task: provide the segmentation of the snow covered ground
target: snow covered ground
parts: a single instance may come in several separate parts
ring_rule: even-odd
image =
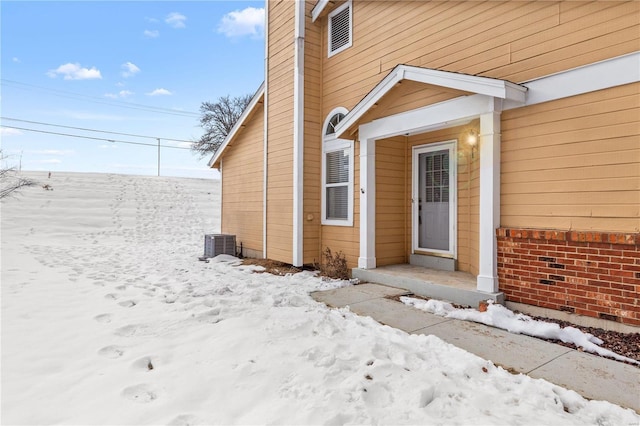
[[[323,281],[307,272],[282,278],[255,272],[256,267],[240,266],[234,258],[220,257],[207,263],[196,260],[203,253],[203,236],[220,228],[215,206],[220,197],[214,181],[113,175],[56,173],[49,179],[43,174],[33,175],[54,189],[26,188],[15,198],[2,200],[2,359],[2,424],[268,424],[571,424],[630,425],[640,423],[638,414],[603,401],[587,401],[572,391],[522,375],[512,375],[486,361],[431,336],[410,335],[342,310],[332,310],[308,297],[310,291],[347,284]]]

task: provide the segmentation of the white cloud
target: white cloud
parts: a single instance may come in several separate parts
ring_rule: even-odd
[[[151,92],[147,93],[148,96],[171,95],[173,94],[168,90],[163,88],[159,88],[157,89],[156,89]]]
[[[52,78],[56,78],[59,74],[60,75],[64,76],[64,80],[75,80],[98,79],[102,79],[100,71],[94,67],[90,69],[86,68],[82,68],[80,64],[76,63],[68,63],[58,67],[57,69],[47,71],[47,75]]]
[[[135,93],[127,90],[122,90],[116,94],[112,93],[106,93],[104,96],[108,98],[115,99],[121,98],[125,98],[134,94]]]
[[[13,57],[12,60],[14,63],[21,63],[21,60],[19,58],[15,57]]]
[[[99,145],[98,147],[101,149],[117,149],[117,145],[113,143],[111,144],[107,144]]]
[[[185,25],[186,26],[184,22],[187,20],[186,16],[176,12],[173,12],[166,16],[165,22],[174,28],[185,28]]]
[[[248,7],[240,11],[241,10],[237,10],[224,15],[217,29],[218,32],[224,34],[228,37],[239,37],[243,36],[262,37],[264,33],[264,29],[265,13],[264,8],[258,8]]]
[[[143,34],[147,37],[150,38],[157,38],[159,35],[160,34],[158,30],[145,30]]]
[[[138,67],[134,64],[130,62],[125,63],[120,66],[123,70],[121,74],[124,78],[127,78],[133,76],[138,73],[140,72],[140,68]]]
[[[155,18],[149,17],[145,17],[144,19],[148,22],[155,23],[159,22],[159,20]]]
[[[58,159],[44,159],[46,160],[42,160],[34,161],[34,163],[41,164],[58,164],[62,163],[62,160]]]
[[[0,129],[0,135],[5,136],[14,136],[21,135],[24,133],[18,129],[8,128],[3,127],[1,128]]]
[[[192,148],[193,144],[193,142],[180,142],[176,144],[177,147],[184,148]]]

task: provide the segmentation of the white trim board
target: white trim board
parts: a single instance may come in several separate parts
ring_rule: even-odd
[[[524,83],[529,89],[525,105],[526,106],[596,91],[640,81],[640,52],[633,53],[609,59],[558,73],[532,80]],[[510,109],[514,108],[507,104],[504,109]]]
[[[265,34],[264,57],[264,76],[263,89],[264,93],[263,100],[263,183],[263,227],[262,232],[263,254],[263,258],[267,260],[267,208],[268,168],[268,80],[269,58],[269,5],[268,0],[265,0]]]
[[[311,12],[312,22],[315,22],[319,17],[325,9],[326,7],[330,2],[330,0],[319,0],[313,8]]]
[[[293,235],[292,260],[293,266],[300,267],[304,262],[304,240],[303,236],[304,228],[303,213],[304,191],[304,54],[305,32],[305,0],[295,0],[294,59],[293,130],[293,218],[292,231]]]

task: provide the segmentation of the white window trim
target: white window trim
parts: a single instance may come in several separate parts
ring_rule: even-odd
[[[352,1],[348,0],[346,3],[337,8],[328,15],[327,34],[327,48],[328,58],[329,58],[339,53],[352,46],[353,42],[353,12]],[[345,45],[334,51],[331,51],[331,28],[331,18],[337,14],[343,11],[347,6],[349,9],[349,42]]]
[[[353,226],[354,196],[354,141],[345,139],[336,138],[335,135],[325,135],[327,127],[332,117],[338,113],[347,114],[348,110],[343,107],[338,107],[331,111],[325,120],[322,130],[323,137],[322,144],[321,177],[321,211],[322,209],[321,222],[322,225],[340,226]],[[349,161],[348,192],[347,219],[343,220],[333,219],[328,219],[326,215],[326,154],[331,152],[349,150]]]
[[[412,253],[431,253],[449,256],[455,259],[457,258],[457,172],[457,140],[450,140],[441,142],[417,146],[413,146],[412,163],[412,195],[413,199],[412,208]],[[418,154],[447,149],[449,153],[450,192],[451,200],[449,208],[449,244],[450,250],[427,249],[419,247],[418,230],[418,205],[417,201],[419,197],[418,190]]]

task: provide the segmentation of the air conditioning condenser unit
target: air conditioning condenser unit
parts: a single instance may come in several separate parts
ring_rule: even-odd
[[[236,235],[220,234],[206,234],[204,242],[204,257],[209,258],[217,256],[221,254],[225,254],[233,256],[236,256]]]

